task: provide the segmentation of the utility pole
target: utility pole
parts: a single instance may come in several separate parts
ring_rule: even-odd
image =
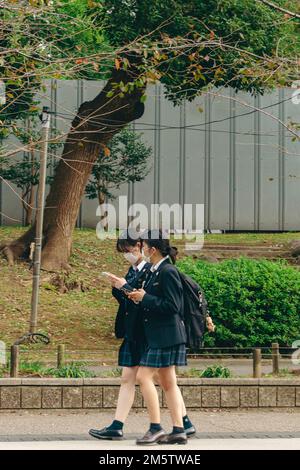
[[[45,194],[47,163],[48,140],[50,124],[50,116],[48,107],[43,107],[42,113],[40,117],[42,125],[42,131],[40,155],[40,174],[38,192],[38,200],[36,214],[36,231],[33,258],[33,278],[32,291],[31,306],[30,329],[30,333],[36,333],[37,325],[39,290],[40,277],[43,231],[44,208]]]

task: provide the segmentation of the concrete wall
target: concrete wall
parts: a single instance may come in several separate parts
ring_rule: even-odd
[[[117,194],[128,195],[129,204],[137,202],[149,205],[153,203],[205,203],[205,229],[240,230],[300,230],[300,143],[293,142],[287,129],[275,119],[256,111],[253,107],[260,108],[286,123],[292,121],[300,122],[300,106],[291,102],[292,89],[281,89],[261,97],[255,98],[243,93],[236,94],[231,90],[217,90],[224,97],[205,95],[176,108],[164,98],[162,86],[149,87],[145,115],[133,124],[135,129],[143,133],[143,139],[153,148],[152,169],[145,181],[134,184],[124,184]],[[83,101],[90,100],[100,92],[103,83],[91,81],[47,81],[45,95],[39,97],[43,106],[48,104],[56,115],[52,118],[55,126],[60,130],[68,130],[72,118]],[[7,225],[22,223],[23,215],[20,202],[12,190],[4,183],[0,184],[0,222]],[[77,226],[95,227],[98,220],[96,213],[97,202],[85,198],[82,204]]]
[[[33,409],[76,409],[80,408],[91,409],[107,409],[116,407],[120,383],[120,379],[109,379],[98,378],[76,379],[26,378],[21,379],[3,378],[0,382],[0,410]],[[178,382],[187,408],[288,408],[295,409],[300,407],[300,379],[184,379],[180,378]],[[145,403],[138,387],[133,408],[145,408]],[[160,405],[166,408],[166,399],[159,388]]]

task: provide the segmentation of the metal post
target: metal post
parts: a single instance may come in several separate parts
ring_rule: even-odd
[[[277,343],[272,343],[272,362],[273,374],[279,374],[279,344]]]
[[[261,378],[261,349],[253,349],[253,377],[256,378]]]
[[[31,306],[30,329],[30,333],[35,333],[37,326],[38,301],[39,291],[40,272],[41,260],[43,229],[44,203],[45,195],[46,176],[47,168],[47,161],[48,139],[50,124],[49,108],[44,106],[41,117],[42,125],[41,150],[40,151],[40,173],[38,193],[38,198],[36,218],[36,227],[35,246],[33,260],[33,280],[32,291]]]
[[[10,373],[10,377],[14,377],[14,378],[18,377],[19,367],[19,346],[17,345],[12,345],[11,348],[11,354]]]

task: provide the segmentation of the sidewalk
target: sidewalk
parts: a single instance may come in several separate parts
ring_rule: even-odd
[[[125,426],[123,441],[99,441],[90,437],[87,432],[91,427],[96,428],[103,427],[111,422],[113,418],[113,410],[105,412],[81,411],[75,412],[50,412],[45,413],[37,412],[0,413],[0,450],[7,449],[86,449],[103,450],[120,449],[124,450],[141,449],[149,449],[148,447],[135,445],[135,439],[143,434],[148,426],[148,418],[146,412],[140,411],[131,413]],[[190,438],[187,445],[175,447],[184,450],[194,449],[198,450],[211,449],[296,449],[300,450],[300,410],[292,412],[279,410],[273,411],[191,411],[189,415],[198,430],[196,437]],[[168,433],[172,427],[168,414],[164,409],[162,413],[162,424]],[[169,449],[174,449],[174,446],[151,446],[150,448]]]

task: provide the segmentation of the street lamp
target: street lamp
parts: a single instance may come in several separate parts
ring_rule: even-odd
[[[50,342],[49,337],[41,333],[36,333],[37,324],[39,292],[42,246],[44,210],[47,164],[48,141],[50,125],[50,119],[49,108],[45,106],[40,116],[42,129],[40,159],[40,172],[38,192],[38,199],[36,213],[36,229],[35,240],[31,247],[31,252],[33,259],[33,272],[32,289],[31,306],[30,325],[29,332],[17,340],[14,344],[16,345],[28,342],[35,342],[40,341],[47,344]]]

